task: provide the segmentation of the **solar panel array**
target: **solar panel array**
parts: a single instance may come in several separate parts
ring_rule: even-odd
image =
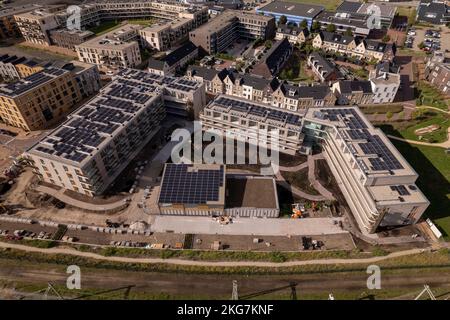
[[[368,142],[359,144],[363,153],[369,155],[374,154],[378,156],[377,158],[369,158],[373,168],[372,169],[376,171],[385,170],[396,170],[405,168],[401,164],[389,149],[378,135],[374,135],[369,138]]]
[[[162,94],[164,90],[173,89],[188,91],[195,90],[202,84],[198,82],[184,78],[166,77],[134,69],[123,69],[116,76],[115,80],[111,83],[95,98],[71,115],[69,119],[47,137],[37,144],[34,149],[41,152],[76,162],[80,162],[97,150],[100,144],[108,138],[113,136],[121,126],[133,120],[134,116],[156,95]],[[51,69],[49,74],[57,75],[65,70]],[[36,78],[42,77],[41,72],[32,76]]]
[[[0,86],[0,94],[12,97],[17,96],[29,90],[45,83],[67,72],[66,70],[55,68],[49,68],[33,74],[25,78],[12,83]]]
[[[154,85],[142,82],[140,77],[135,79],[130,77],[124,78],[119,77],[106,88],[96,97],[78,110],[65,122],[57,129],[38,143],[34,150],[50,155],[73,161],[79,163],[99,148],[100,144],[113,135],[122,126],[133,119],[134,117],[154,95]],[[141,72],[144,76],[148,73]]]
[[[160,203],[185,204],[205,204],[212,201],[219,201],[220,193],[220,188],[224,186],[224,168],[222,165],[219,170],[197,168],[194,170],[188,171],[195,165],[181,164],[167,164],[163,178],[161,188],[159,200]]]
[[[343,135],[345,137],[351,141],[357,142],[365,156],[368,156],[368,159],[371,165],[371,170],[378,171],[403,169],[404,168],[391,151],[382,140],[379,135],[371,133],[366,123],[357,112],[354,108],[341,108],[339,109],[321,109],[319,114],[315,113],[315,116],[322,119],[327,119],[330,121],[343,123],[345,126],[338,129]],[[365,165],[364,169],[368,169]]]
[[[302,119],[300,115],[282,110],[278,110],[273,108],[266,107],[258,104],[237,99],[233,99],[225,96],[221,96],[215,99],[212,108],[216,107],[220,108],[224,112],[228,112],[228,109],[230,114],[245,114],[247,118],[252,119],[267,121],[269,122],[274,121],[277,126],[280,123],[287,124],[295,126],[301,126],[301,121]]]

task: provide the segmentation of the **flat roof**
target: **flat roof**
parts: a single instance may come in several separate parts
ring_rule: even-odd
[[[40,5],[32,4],[26,4],[28,5],[16,6],[8,7],[4,7],[0,9],[0,17],[11,16],[17,14],[23,13],[37,9],[42,7]]]
[[[301,131],[302,127],[302,117],[297,112],[275,107],[262,103],[255,102],[244,98],[240,98],[221,94],[219,95],[205,107],[205,110],[219,111],[233,115],[233,114],[241,116],[251,120],[261,121],[269,125],[275,126],[279,128],[286,127],[293,131]]]
[[[298,16],[302,17],[313,18],[319,14],[319,13],[325,9],[323,6],[311,4],[280,1],[274,1],[264,6],[259,8],[258,11],[271,12],[276,13],[293,16]]]
[[[175,164],[171,163],[165,165],[161,185],[158,202],[162,207],[165,204],[189,204],[193,205],[198,204],[225,205],[225,166],[218,164]]]
[[[242,207],[253,208],[265,208],[267,209],[272,208],[279,209],[275,180],[270,177],[242,176],[240,175],[227,175],[226,180],[226,188],[225,207],[228,208]]]
[[[356,106],[350,107],[309,108],[304,120],[333,127],[337,130],[337,137],[342,139],[346,146],[349,154],[355,161],[354,166],[360,170],[364,175],[375,178],[376,185],[369,185],[365,186],[375,204],[383,206],[406,203],[410,204],[423,203],[427,203],[428,201],[421,191],[413,182],[407,184],[399,183],[401,177],[408,177],[407,181],[413,181],[417,178],[417,174],[401,154],[381,130],[373,126]],[[345,161],[350,161],[350,159],[345,159]]]
[[[347,145],[350,152],[361,170],[365,175],[372,176],[413,176],[417,175],[413,169],[381,130],[372,125],[357,107],[331,107],[327,108],[309,108],[305,116],[305,119],[313,122],[322,123],[329,126],[335,127],[339,134]]]
[[[107,33],[93,38],[81,44],[77,45],[77,47],[98,48],[104,48],[115,49],[119,50],[133,45],[138,45],[137,41],[133,41],[127,42],[121,38],[125,35],[131,34],[136,31],[136,33],[144,27],[140,25],[126,24]]]
[[[27,77],[8,84],[0,84],[0,95],[12,98],[19,96],[23,94],[32,89],[34,89],[68,72],[69,71],[58,68],[50,67],[43,70],[33,74]]]
[[[189,80],[184,77],[178,78],[161,76],[135,69],[122,69],[106,87],[102,89],[98,95],[69,115],[67,120],[30,148],[27,152],[35,155],[80,167],[97,153],[123,130],[129,122],[133,120],[146,106],[163,93],[164,88],[188,91],[197,89],[201,84],[193,80]]]
[[[244,17],[251,18],[261,21],[270,21],[273,17],[264,16],[256,13],[250,13],[242,11],[234,10],[226,10],[220,14],[219,14],[210,20],[206,23],[191,31],[197,33],[205,33],[209,34],[221,30],[234,20]]]

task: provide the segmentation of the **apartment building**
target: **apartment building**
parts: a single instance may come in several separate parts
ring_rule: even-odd
[[[280,152],[290,154],[294,154],[300,150],[303,139],[301,131],[302,125],[302,117],[296,112],[284,110],[262,103],[251,101],[238,97],[223,95],[218,95],[214,100],[209,103],[201,113],[200,118],[203,130],[216,130],[224,136],[228,136],[248,142],[252,144],[259,143],[266,143],[270,145],[275,133],[278,133],[278,147]]]
[[[364,3],[353,1],[343,1],[336,10],[336,12],[341,13],[346,13],[350,15],[362,15],[369,16],[373,13],[377,14],[380,21],[380,27],[385,29],[389,29],[395,16],[397,12],[397,6],[386,3],[378,2],[376,4],[376,9],[374,8],[373,3]]]
[[[77,5],[80,9],[80,21],[73,21],[72,12],[67,12],[67,5],[50,6],[37,10],[23,14],[17,14],[15,18],[20,31],[27,41],[48,46],[52,44],[51,40],[48,35],[50,31],[57,29],[66,29],[68,23],[75,22],[80,22],[80,30],[84,30],[92,26],[98,25],[102,22],[132,19],[158,19],[167,21],[171,21],[175,19],[185,19],[190,22],[186,25],[181,25],[171,36],[183,38],[178,32],[186,33],[186,27],[193,28],[202,24],[208,20],[207,8],[202,6],[190,5],[169,1],[131,1],[122,0],[118,1],[99,1]],[[58,45],[60,42],[67,45],[57,33],[57,40],[54,44]],[[77,35],[68,33],[68,36],[73,37]],[[76,42],[75,38],[72,43]]]
[[[7,54],[0,56],[0,76],[3,80],[8,82],[17,80],[31,75],[42,70],[44,68],[37,61],[23,57],[11,56]]]
[[[8,124],[28,131],[44,129],[53,124],[73,110],[74,106],[81,101],[81,94],[75,79],[70,71],[53,67],[49,67],[28,77],[19,80],[13,83],[0,85],[0,116],[3,121]]]
[[[46,67],[54,67],[70,71],[72,74],[77,84],[81,94],[82,98],[88,98],[96,94],[100,90],[101,86],[100,75],[97,66],[95,65],[74,60],[69,62],[61,61],[49,62],[43,66]]]
[[[400,86],[401,80],[399,72],[399,67],[392,65],[388,60],[377,65],[375,69],[371,71],[369,75],[369,79],[374,96],[373,101],[374,104],[383,103],[392,103],[397,95],[398,90]]]
[[[301,44],[305,42],[308,38],[310,33],[308,29],[302,29],[298,27],[286,25],[282,25],[278,27],[276,31],[275,40],[282,40],[283,38],[287,38],[289,42],[293,45]]]
[[[143,27],[139,25],[126,24],[103,35],[94,38],[74,47],[77,53],[80,61],[95,64],[101,69],[110,70],[110,69],[127,68],[133,68],[137,66],[142,62],[141,57],[138,40],[138,31]]]
[[[34,171],[43,181],[90,196],[102,194],[121,172],[159,130],[161,122],[168,113],[180,113],[188,108],[193,108],[196,113],[202,110],[205,104],[204,84],[184,78],[164,77],[134,69],[122,69],[106,87],[102,88],[99,94],[71,114],[66,121],[29,149],[25,154],[34,166]]]
[[[371,81],[347,80],[342,80],[336,82],[332,84],[332,90],[337,99],[337,105],[359,105],[372,104],[374,100],[374,94],[371,85]]]
[[[194,5],[171,1],[163,1],[149,0],[145,1],[109,0],[95,1],[101,20],[115,20],[138,19],[161,19],[169,21],[180,17],[180,13],[188,13],[193,14],[197,25],[200,25],[204,23],[208,20],[208,8],[201,5]]]
[[[51,30],[49,34],[51,42],[53,45],[75,51],[75,47],[87,41],[95,36],[93,32],[86,30],[78,30],[76,29],[70,30],[63,28],[65,29],[59,29]]]
[[[26,5],[10,7],[4,7],[0,9],[0,39],[5,40],[12,38],[20,38],[22,35],[17,25],[16,21],[14,17],[15,15],[27,12],[32,11],[40,7],[39,5],[29,4],[31,5]]]
[[[191,78],[205,83],[206,92],[214,95],[225,94],[244,98],[250,100],[265,103],[283,109],[300,112],[304,112],[307,107],[334,105],[336,100],[328,85],[297,86],[291,85],[283,81],[280,81],[276,78],[268,78],[268,79],[250,74],[241,74],[232,69],[227,69],[217,70],[204,67],[194,66],[190,66],[187,71],[187,76]]]
[[[265,40],[273,37],[275,33],[275,18],[269,17],[247,12],[231,10],[226,10],[225,12],[217,16],[205,24],[190,32],[189,35],[189,40],[209,54],[214,54],[222,52],[239,38],[254,40],[259,38]]]
[[[425,71],[425,79],[444,94],[447,95],[450,93],[450,65],[445,56],[443,52],[435,52],[432,57],[427,60]]]
[[[289,59],[293,52],[293,48],[287,38],[283,38],[282,40],[275,42],[272,46],[256,64],[252,69],[250,73],[264,77],[269,78],[277,76],[280,71]]]
[[[180,12],[178,18],[152,25],[139,31],[142,46],[145,48],[155,49],[159,51],[165,51],[183,42],[189,38],[189,32],[193,30],[205,22],[204,13],[204,8],[199,11],[193,12]]]
[[[104,192],[130,162],[159,130],[161,121],[165,118],[165,110],[162,96],[145,78],[133,77],[128,77],[129,73],[125,70],[124,74],[120,74],[94,98],[70,115],[66,121],[27,151],[26,156],[34,167],[34,172],[42,181],[89,196],[99,195]]]
[[[392,43],[384,43],[380,41],[356,38],[351,36],[347,36],[336,33],[332,33],[323,31],[317,34],[313,40],[313,47],[319,49],[330,52],[334,52],[353,57],[370,60],[373,59],[380,61],[387,60],[392,61],[396,53],[396,46]]]
[[[28,42],[45,46],[50,46],[51,42],[49,35],[49,31],[57,28],[61,25],[55,14],[52,10],[44,9],[37,9],[32,11],[14,15],[18,27],[24,39]]]
[[[179,47],[170,53],[164,58],[162,60],[158,60],[151,58],[149,60],[148,71],[160,75],[173,75],[182,68],[190,62],[198,57],[199,51],[197,47],[189,41],[187,43]]]
[[[343,76],[335,64],[331,61],[325,58],[317,52],[312,52],[308,58],[307,63],[317,77],[321,82],[328,82],[336,80],[343,79]]]
[[[368,23],[370,16],[366,14],[351,13],[337,12],[323,11],[313,20],[319,22],[322,30],[326,30],[329,25],[334,25],[336,28],[336,32],[343,33],[349,30],[354,34],[360,36],[368,36],[371,30],[370,24]]]
[[[415,184],[418,175],[393,145],[380,129],[374,128],[357,107],[340,107],[338,108],[309,108],[303,121],[305,141],[311,141],[321,145],[327,162],[348,205],[360,228],[363,233],[373,233],[389,227],[413,224],[418,221],[430,203]]]

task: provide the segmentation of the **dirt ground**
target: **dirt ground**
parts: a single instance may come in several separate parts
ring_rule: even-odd
[[[282,237],[270,236],[258,237],[260,243],[253,243],[255,237],[251,236],[214,235],[195,235],[193,242],[193,249],[198,249],[209,250],[214,241],[219,241],[226,247],[224,249],[254,251],[297,251],[301,250],[302,240],[300,236]],[[334,235],[313,236],[312,239],[322,241],[325,245],[324,249],[331,250],[338,249],[347,250],[351,250],[355,248],[352,240],[350,234],[336,234]],[[267,247],[266,243],[270,243],[271,245]],[[201,239],[201,243],[196,242]]]

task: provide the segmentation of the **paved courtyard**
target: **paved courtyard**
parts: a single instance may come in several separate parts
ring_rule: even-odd
[[[151,231],[156,232],[165,232],[203,234],[245,235],[265,235],[269,236],[286,235],[313,235],[334,234],[347,233],[347,231],[341,229],[338,225],[333,223],[333,221],[339,221],[339,218],[320,218],[290,219],[238,218],[233,220],[233,223],[226,225],[221,225],[210,217],[169,216],[158,216],[154,217],[154,221],[151,227]]]

